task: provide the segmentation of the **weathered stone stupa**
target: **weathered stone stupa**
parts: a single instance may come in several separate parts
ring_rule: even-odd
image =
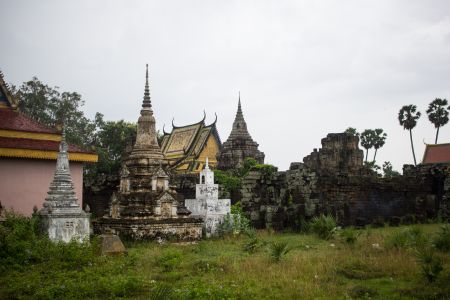
[[[218,156],[218,169],[225,170],[238,168],[242,167],[245,159],[248,158],[254,158],[258,163],[263,164],[265,155],[264,153],[258,150],[258,144],[253,140],[248,131],[246,123],[243,116],[241,105],[240,96],[239,97],[237,113],[233,125],[231,133],[226,142],[223,143],[222,149]]]
[[[158,144],[155,127],[155,120],[150,99],[148,80],[148,67],[147,65],[145,92],[140,116],[138,121],[136,141],[130,153],[125,159],[122,166],[121,179],[118,193],[113,194],[109,215],[104,216],[94,224],[94,231],[103,233],[108,232],[133,239],[172,238],[179,240],[193,240],[201,238],[202,232],[202,221],[198,218],[190,217],[191,212],[185,208],[175,191],[169,188],[169,177],[166,171],[167,163]]]
[[[83,211],[78,203],[76,198],[73,184],[70,173],[68,155],[68,145],[65,140],[65,132],[63,131],[59,154],[58,154],[55,174],[49,190],[48,195],[44,202],[43,207],[38,213],[41,217],[42,230],[47,234],[52,241],[59,241],[68,242],[73,239],[77,241],[82,242],[89,239],[90,227],[90,214]]]
[[[218,193],[219,189],[218,184],[214,184],[214,172],[209,168],[208,159],[206,157],[206,162],[205,169],[201,171],[199,179],[200,183],[196,185],[196,199],[186,199],[185,202],[186,207],[192,212],[192,215],[200,217],[205,221],[203,226],[205,237],[210,237],[218,233],[219,226],[227,215],[231,213],[231,203],[230,199],[218,199]]]

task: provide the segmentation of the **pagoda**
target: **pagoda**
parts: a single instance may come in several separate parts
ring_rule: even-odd
[[[240,96],[239,94],[238,108],[235,119],[233,123],[232,130],[226,142],[223,143],[223,146],[218,156],[218,169],[224,170],[242,168],[245,158],[254,158],[259,164],[263,164],[265,156],[264,153],[258,150],[258,143],[253,140],[248,131],[246,122],[243,115],[241,104]]]
[[[171,170],[178,174],[197,174],[201,172],[205,166],[207,157],[212,157],[209,161],[210,166],[215,168],[217,163],[216,157],[219,152],[222,145],[216,125],[217,119],[217,114],[215,121],[209,125],[205,124],[206,112],[203,118],[200,122],[183,126],[175,126],[172,121],[172,130],[169,134],[163,130],[164,134],[162,138],[161,148],[163,153],[169,164]]]
[[[79,242],[88,241],[90,232],[90,214],[83,211],[78,202],[76,197],[69,167],[68,150],[68,145],[65,140],[65,134],[63,130],[62,138],[56,164],[56,170],[49,191],[42,208],[38,213],[41,218],[41,222],[42,230],[48,235],[50,239],[57,242],[62,241],[67,243],[74,239]]]
[[[109,213],[94,224],[94,231],[103,233],[108,232],[136,240],[141,239],[166,238],[173,238],[179,240],[193,240],[201,238],[202,232],[202,219],[190,217],[191,212],[185,208],[183,202],[173,189],[169,188],[169,175],[167,171],[168,164],[158,144],[155,126],[155,119],[153,113],[150,96],[148,78],[148,66],[147,64],[145,89],[142,107],[138,121],[136,140],[130,153],[122,163],[121,179],[118,191],[113,194]]]

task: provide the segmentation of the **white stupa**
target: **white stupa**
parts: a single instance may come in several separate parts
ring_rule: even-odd
[[[192,216],[196,216],[201,217],[204,221],[203,229],[205,237],[209,237],[217,234],[218,226],[230,212],[231,207],[231,203],[230,199],[218,199],[218,195],[219,189],[218,184],[214,184],[214,172],[209,169],[208,158],[206,158],[206,164],[204,170],[200,171],[199,178],[200,183],[196,185],[196,199],[185,199],[185,207],[192,212]]]

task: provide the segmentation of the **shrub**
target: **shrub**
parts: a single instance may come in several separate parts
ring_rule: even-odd
[[[334,217],[330,215],[325,216],[323,214],[318,217],[317,216],[312,219],[311,224],[310,226],[312,231],[316,234],[322,239],[329,240],[333,236],[337,229],[336,226],[336,221]]]
[[[347,227],[349,228],[346,228],[340,232],[340,236],[343,238],[346,243],[350,245],[354,245],[356,242],[358,238],[361,233],[353,228],[351,227]]]
[[[170,286],[166,284],[158,284],[152,289],[150,291],[149,299],[152,300],[163,300],[170,299],[173,295],[173,288]]]
[[[180,265],[182,261],[182,254],[179,250],[173,249],[168,249],[157,259],[157,263],[162,267],[165,272],[169,272],[180,266]]]
[[[441,226],[440,230],[437,235],[433,240],[433,244],[434,244],[436,248],[442,251],[450,251],[450,225],[446,224]]]
[[[219,236],[223,236],[232,234],[237,235],[244,234],[251,235],[255,233],[254,229],[250,226],[250,221],[245,215],[242,210],[239,202],[231,206],[231,214],[227,215],[222,222],[218,227],[218,232]]]
[[[417,251],[417,258],[421,265],[421,270],[422,276],[426,278],[429,283],[434,282],[437,278],[443,269],[443,262],[441,258],[435,255],[433,250],[428,247],[427,248],[423,248]]]
[[[336,269],[337,274],[341,275],[349,279],[355,279],[362,280],[378,278],[384,277],[386,275],[380,270],[376,268],[369,265],[363,261],[355,259],[350,259],[345,265],[341,266]]]
[[[285,255],[291,250],[288,246],[288,243],[286,242],[280,241],[282,242],[274,242],[270,243],[269,250],[270,255],[271,259],[275,262],[279,262],[282,258]]]
[[[387,243],[389,247],[398,249],[403,248],[421,248],[425,247],[429,244],[429,240],[420,227],[415,226],[404,230],[395,232],[390,238]]]

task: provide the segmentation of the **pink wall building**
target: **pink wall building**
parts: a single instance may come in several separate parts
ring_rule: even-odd
[[[0,71],[0,201],[3,207],[25,215],[31,215],[34,206],[41,209],[54,175],[61,136],[60,132],[39,123],[18,111],[17,102],[12,96]],[[71,174],[77,198],[82,204],[83,174],[83,164],[89,162],[97,162],[98,158],[97,154],[74,145],[69,144],[69,157]]]

